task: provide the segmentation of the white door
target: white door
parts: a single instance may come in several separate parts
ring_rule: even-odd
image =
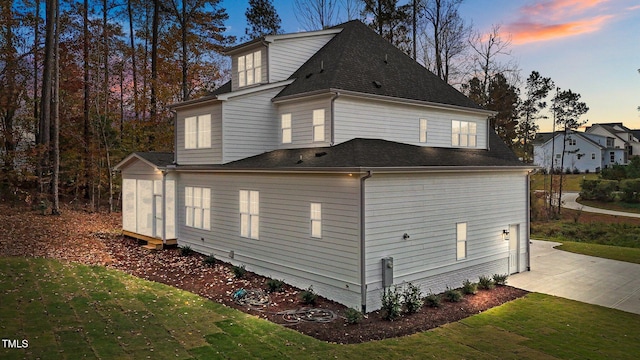
[[[519,225],[510,225],[509,234],[509,274],[513,274],[519,272]]]

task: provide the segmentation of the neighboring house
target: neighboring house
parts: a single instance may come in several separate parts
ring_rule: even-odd
[[[554,169],[563,169],[563,171],[598,172],[603,169],[615,165],[627,165],[631,156],[640,155],[640,144],[633,132],[619,123],[612,123],[608,124],[595,124],[587,128],[585,132],[570,131],[567,136],[564,165],[560,164],[563,146],[564,132],[555,132],[555,141],[551,141],[554,133],[538,133],[534,142],[534,164],[549,170],[553,164]]]
[[[425,292],[459,287],[465,279],[476,281],[478,276],[526,271],[529,265],[529,173],[533,168],[520,162],[488,125],[492,112],[482,109],[358,21],[351,21],[329,29],[303,33],[268,36],[228,49],[232,62],[232,80],[210,95],[171,106],[176,113],[176,155],[171,165],[163,154],[135,153],[116,166],[126,183],[123,199],[125,229],[133,236],[177,239],[178,244],[231,263],[302,288],[310,287],[323,296],[366,312],[380,308],[383,287],[411,281]],[[175,219],[175,230],[168,229]]]
[[[640,143],[638,139],[634,134],[634,131],[626,127],[621,123],[605,123],[601,124],[594,124],[586,129],[586,133],[599,135],[607,137],[607,147],[615,149],[623,149],[624,153],[623,158],[617,161],[616,163],[622,165],[627,165],[629,161],[629,157],[640,155]]]

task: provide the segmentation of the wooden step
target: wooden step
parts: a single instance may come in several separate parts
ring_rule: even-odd
[[[123,231],[123,235],[131,237],[147,243],[141,247],[152,250],[159,250],[163,249],[164,244],[168,245],[173,245],[177,244],[177,239],[167,239],[165,244],[161,239],[140,234],[124,230]]]

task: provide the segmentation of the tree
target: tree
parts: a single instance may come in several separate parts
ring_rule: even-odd
[[[338,0],[294,0],[295,17],[304,29],[309,31],[323,29],[335,25],[337,17],[337,10]]]
[[[364,4],[362,15],[366,17],[373,16],[369,26],[373,29],[380,35],[401,50],[408,54],[411,54],[411,42],[409,34],[409,28],[411,21],[411,4],[397,6],[398,0],[363,0]]]
[[[247,20],[248,27],[245,29],[245,33],[248,39],[253,39],[268,35],[274,35],[281,32],[281,20],[274,7],[271,0],[249,0],[249,6],[245,13]]]
[[[465,53],[469,45],[468,40],[472,28],[464,22],[458,11],[460,5],[463,0],[427,0],[424,9],[424,16],[426,21],[426,25],[423,31],[425,44],[423,46],[425,65],[440,78],[449,83],[452,75],[459,76],[462,70],[455,69],[454,64],[455,59]]]
[[[538,129],[537,120],[547,118],[539,112],[546,108],[547,104],[545,100],[551,90],[554,86],[554,82],[548,77],[542,77],[538,71],[532,71],[526,81],[525,93],[525,97],[520,108],[520,119],[516,130],[522,147],[522,155],[524,162],[531,162],[533,150],[531,144],[535,137]]]
[[[570,130],[574,130],[588,122],[579,120],[581,116],[588,112],[589,109],[585,103],[579,101],[582,95],[572,92],[570,89],[565,91],[558,91],[552,102],[552,107],[555,117],[555,123],[563,128],[564,138],[561,157],[560,178],[560,182],[557,209],[557,214],[561,214],[560,213],[562,194],[562,188],[564,168],[564,161],[566,149],[567,136]]]
[[[487,86],[486,93],[483,88],[481,80],[476,77],[470,80],[470,82],[464,86],[468,95],[473,101],[487,109],[492,110],[498,113],[490,119],[490,125],[509,147],[513,147],[516,136],[516,130],[518,113],[518,109],[520,104],[519,91],[514,85],[508,83],[506,77],[499,73],[491,77]]]
[[[169,6],[164,8],[176,21],[179,27],[180,37],[180,59],[182,79],[182,97],[180,100],[185,101],[189,99],[192,89],[189,88],[190,69],[193,65],[188,61],[198,49],[212,51],[221,51],[224,45],[228,43],[228,38],[222,34],[225,30],[224,23],[229,17],[224,9],[219,7],[220,0],[169,0]],[[194,38],[194,34],[200,35]]]
[[[479,81],[479,85],[483,94],[488,94],[488,87],[492,77],[497,74],[501,74],[507,78],[512,85],[517,83],[518,68],[517,64],[510,59],[511,53],[510,49],[511,41],[502,37],[500,30],[500,26],[494,25],[488,33],[484,34],[478,32],[472,35],[469,44],[472,55],[471,67],[470,71],[473,77],[477,77]],[[505,62],[500,60],[505,57],[509,59]]]
[[[362,1],[360,0],[342,0],[342,1],[344,12],[346,16],[346,21],[354,20],[355,19],[359,18],[360,15],[362,11]]]

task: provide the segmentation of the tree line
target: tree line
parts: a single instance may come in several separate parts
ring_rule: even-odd
[[[244,36],[237,38],[225,33],[229,15],[220,0],[0,0],[0,195],[6,199],[25,199],[58,212],[60,195],[67,201],[94,210],[107,203],[110,210],[118,200],[118,184],[110,168],[133,151],[174,151],[174,117],[167,105],[206,95],[230,79],[230,62],[221,54],[225,47],[265,35],[282,33],[282,22],[271,0],[250,0],[245,12],[247,25]],[[480,105],[497,113],[490,122],[504,141],[526,161],[531,161],[531,144],[550,95],[555,88],[554,82],[534,71],[521,85],[518,66],[510,56],[510,42],[495,25],[486,35],[477,31],[459,13],[460,0],[409,0],[402,4],[397,0],[295,0],[292,4],[299,24],[306,30],[323,29],[348,20],[359,19],[442,79],[456,87]],[[566,114],[560,111],[573,105],[561,101],[570,95],[564,91],[558,91],[551,101],[559,121],[578,120],[581,114]]]

